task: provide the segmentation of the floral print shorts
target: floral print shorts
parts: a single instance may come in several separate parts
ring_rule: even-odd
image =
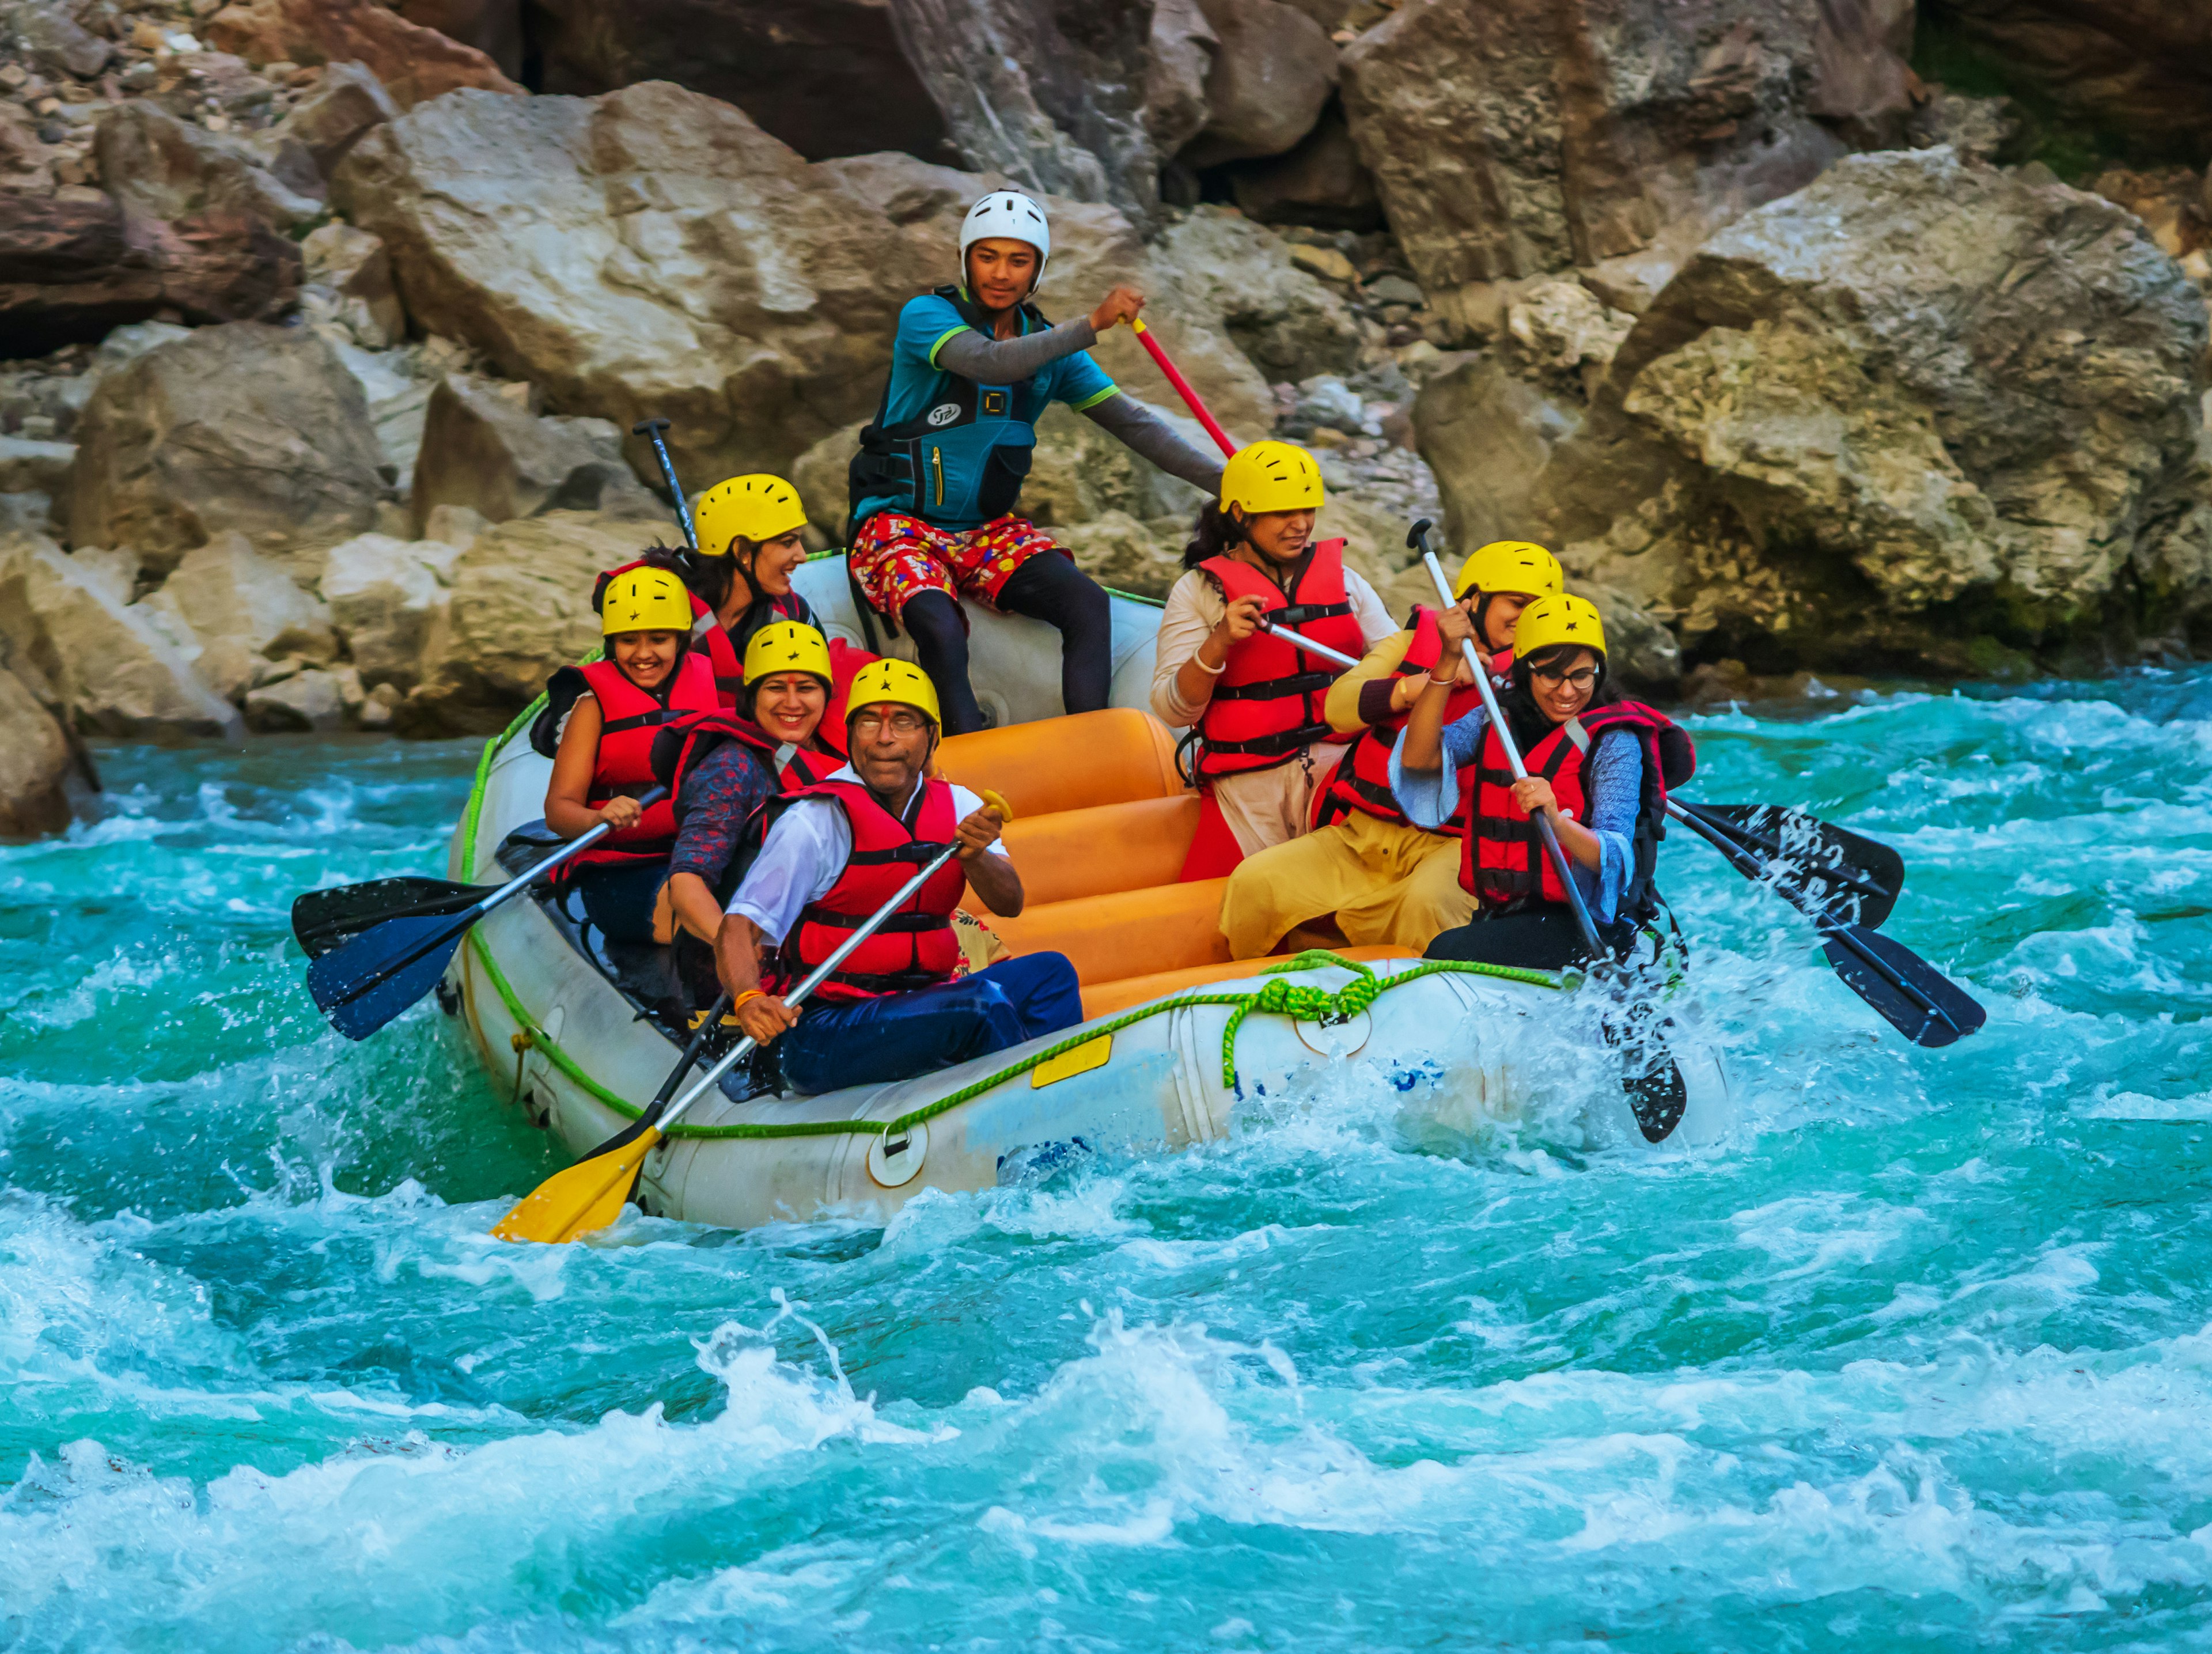
[[[996,607],[1000,592],[1014,572],[1032,557],[1048,551],[1067,555],[1028,519],[1008,514],[969,532],[942,529],[903,514],[882,510],[867,519],[849,552],[849,567],[867,600],[876,610],[897,620],[908,599],[925,591],[939,591],[956,599],[965,596]]]

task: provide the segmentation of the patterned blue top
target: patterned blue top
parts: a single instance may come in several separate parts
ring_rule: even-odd
[[[1600,732],[1589,762],[1588,818],[1582,824],[1601,841],[1601,867],[1593,872],[1569,857],[1571,869],[1596,923],[1607,924],[1615,921],[1623,889],[1633,874],[1633,838],[1641,795],[1644,756],[1642,745],[1627,729]],[[1457,801],[1460,769],[1474,762],[1488,721],[1486,710],[1480,707],[1443,729],[1441,769],[1416,772],[1403,769],[1404,733],[1401,733],[1390,756],[1389,777],[1392,792],[1412,824],[1433,828],[1448,819]]]
[[[678,832],[669,869],[671,874],[691,872],[714,891],[730,865],[742,827],[754,811],[781,788],[758,753],[742,742],[729,739],[715,748],[685,776],[674,806]]]

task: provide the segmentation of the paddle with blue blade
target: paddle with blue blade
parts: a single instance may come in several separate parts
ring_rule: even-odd
[[[399,912],[371,924],[315,958],[307,973],[307,983],[319,1007],[338,1032],[356,1042],[378,1031],[428,993],[442,975],[466,933],[477,921],[615,830],[603,822],[505,885],[494,887],[451,913]],[[648,807],[667,795],[665,788],[654,787],[640,795],[637,802]],[[454,894],[469,892],[471,886],[454,886]]]

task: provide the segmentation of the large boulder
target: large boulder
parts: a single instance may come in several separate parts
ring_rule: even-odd
[[[766,131],[811,160],[891,149],[939,161],[956,161],[944,115],[903,52],[894,25],[892,0],[629,0],[618,7],[599,0],[544,0],[534,9],[547,93],[597,94],[645,81],[671,81],[741,108]]]
[[[0,220],[0,356],[41,355],[64,343],[97,340],[118,326],[143,322],[169,310],[200,324],[251,319],[283,313],[298,293],[301,267],[299,250],[254,215],[234,210],[208,210],[172,223],[131,212],[110,196],[85,200],[12,192]]]
[[[1582,428],[1583,401],[1511,373],[1493,354],[1467,358],[1428,379],[1417,393],[1413,417],[1417,447],[1437,479],[1451,544],[1469,550],[1496,539],[1527,538],[1530,530],[1532,499],[1538,480],[1558,446]]]
[[[82,416],[70,504],[70,536],[76,545],[130,545],[156,574],[173,567],[185,552],[224,529],[237,529],[263,550],[312,554],[373,526],[386,487],[378,468],[383,462],[362,388],[328,344],[308,330],[238,324],[204,329],[149,351],[100,381]]]
[[[525,46],[520,0],[400,0],[393,8],[404,20],[483,52],[508,76],[519,78],[523,72]]]
[[[325,605],[296,585],[276,562],[256,553],[244,535],[228,530],[185,556],[161,587],[138,605],[169,617],[179,625],[169,632],[173,641],[194,640],[200,652],[189,658],[202,681],[227,699],[236,699],[258,676],[257,660],[292,657],[325,664],[337,657],[337,643]]]
[[[436,539],[410,541],[371,533],[345,542],[328,551],[318,590],[362,683],[371,689],[389,683],[403,695],[420,681],[422,656],[434,630],[446,613],[454,565],[464,548]]]
[[[57,831],[67,825],[70,812],[64,787],[71,765],[70,746],[62,727],[18,677],[0,667],[0,837],[21,837]]]
[[[1143,273],[1149,297],[1166,316],[1184,320],[1186,333],[1207,337],[1224,335],[1268,382],[1297,381],[1317,373],[1350,371],[1358,361],[1362,338],[1358,321],[1335,292],[1292,261],[1291,246],[1236,214],[1217,208],[1200,208],[1167,228],[1149,248]],[[1117,329],[1100,350],[1110,370],[1133,385],[1158,386],[1153,396],[1172,395],[1136,342]],[[1267,417],[1216,409],[1217,417],[1241,429],[1248,441],[1264,433]]]
[[[419,532],[438,506],[466,506],[492,523],[562,508],[665,521],[665,509],[640,484],[623,455],[622,432],[607,421],[580,417],[539,417],[532,411],[526,384],[501,386],[455,374],[441,380],[430,396],[412,491],[413,516]]]
[[[463,87],[519,95],[524,89],[507,78],[485,53],[414,23],[371,0],[241,0],[216,12],[206,23],[207,38],[219,51],[235,54],[257,66],[283,60],[299,66],[358,62],[374,75],[400,107],[406,109]]]
[[[446,612],[435,618],[422,658],[420,681],[398,710],[394,727],[409,736],[495,733],[541,691],[550,672],[599,646],[602,634],[589,600],[598,573],[631,559],[653,538],[638,524],[583,513],[559,511],[495,526],[477,538],[453,563]]]
[[[307,149],[296,143],[279,138],[258,152],[247,144],[179,120],[151,101],[140,100],[112,106],[100,117],[94,146],[100,178],[111,196],[157,219],[175,219],[210,210],[249,212],[279,230],[290,230],[325,213],[324,183]]]
[[[645,416],[665,416],[683,475],[699,478],[781,466],[817,439],[875,406],[899,303],[944,277],[921,266],[905,237],[732,107],[665,83],[645,83],[592,100],[458,92],[369,133],[340,167],[332,191],[349,221],[384,240],[408,314],[421,330],[476,345],[504,375],[542,386],[553,410],[612,419],[626,429]]]
[[[2136,140],[2147,148],[2192,152],[2200,161],[2212,148],[2212,4],[2206,0],[1948,0],[1942,9],[1944,21],[2002,64],[2005,74],[2057,104],[2075,119]]]
[[[1206,127],[1211,112],[1206,100],[1206,84],[1219,40],[1197,0],[1156,0],[1152,18],[1146,91],[1146,123],[1154,147],[1163,156],[1174,155]]]
[[[1245,163],[1231,169],[1231,184],[1237,205],[1247,216],[1262,223],[1292,223],[1364,232],[1382,228],[1382,209],[1375,183],[1350,136],[1340,106],[1334,102],[1325,108],[1312,131],[1286,155]]]
[[[1747,215],[1691,258],[1620,345],[1580,432],[1559,444],[1534,487],[1533,526],[1578,575],[1614,584],[1671,620],[1693,651],[1750,661],[1756,670],[1896,665],[1964,672],[2113,629],[2170,627],[2212,602],[2202,538],[2212,520],[2212,479],[2199,460],[2207,318],[2202,295],[2129,213],[2055,181],[1964,166],[1941,149],[1847,159],[1806,191]]]
[[[1457,0],[1411,0],[1344,51],[1341,91],[1352,135],[1376,182],[1392,228],[1433,307],[1476,329],[1490,313],[1483,287],[1582,266],[1611,267],[1613,277],[1652,293],[1706,234],[1752,206],[1802,187],[1856,140],[1895,141],[1910,108],[1899,26],[1910,36],[1910,0],[1838,5],[1829,0],[1505,0],[1478,7]]]
[[[1198,0],[1217,40],[1204,88],[1209,119],[1182,157],[1188,165],[1201,168],[1231,161],[1279,155],[1295,147],[1311,130],[1334,89],[1338,54],[1323,27],[1304,13],[1279,0]]]
[[[42,537],[19,536],[0,551],[0,655],[46,707],[67,708],[81,730],[129,737],[181,734],[238,739],[243,730],[237,711],[202,682],[166,628],[142,606],[128,603],[129,588],[108,562],[90,556],[71,556]]]

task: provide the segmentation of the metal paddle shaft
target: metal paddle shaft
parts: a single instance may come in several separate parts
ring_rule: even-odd
[[[1355,658],[1308,637],[1289,626],[1269,622],[1263,616],[1259,622],[1261,629],[1273,634],[1299,649],[1348,669],[1356,667],[1360,664]]]
[[[513,1208],[491,1231],[495,1238],[563,1244],[617,1219],[645,1157],[698,1099],[718,1085],[723,1075],[755,1049],[758,1042],[749,1035],[739,1041],[655,1121],[617,1138],[618,1146],[586,1158],[547,1180]],[[957,840],[916,872],[866,923],[859,927],[785,1000],[786,1005],[799,1006],[958,851]]]
[[[663,437],[671,424],[665,418],[649,418],[633,425],[633,435],[648,437],[672,499],[674,511],[688,546],[696,553],[699,549],[695,528],[685,496]]]
[[[334,1028],[349,1039],[360,1040],[376,1031],[428,991],[470,927],[537,880],[607,836],[615,828],[605,821],[453,916],[394,917],[366,930],[315,959],[307,974],[310,992]],[[667,796],[667,789],[655,786],[636,800],[647,808]]]
[[[1237,446],[1218,423],[1191,386],[1172,362],[1140,319],[1133,318],[1129,321],[1132,331],[1194,416],[1213,439],[1226,458],[1234,456]]]
[[[1531,813],[1586,946],[1595,960],[1605,958],[1605,952],[1561,842],[1548,815],[1539,810]],[[1526,778],[1527,771],[1492,686],[1488,672],[1470,639],[1461,643],[1463,654],[1474,679],[1490,722],[1516,781]],[[1450,609],[1456,601],[1437,559],[1427,543],[1428,523],[1425,519],[1415,525],[1408,538],[1419,548],[1442,605]]]

